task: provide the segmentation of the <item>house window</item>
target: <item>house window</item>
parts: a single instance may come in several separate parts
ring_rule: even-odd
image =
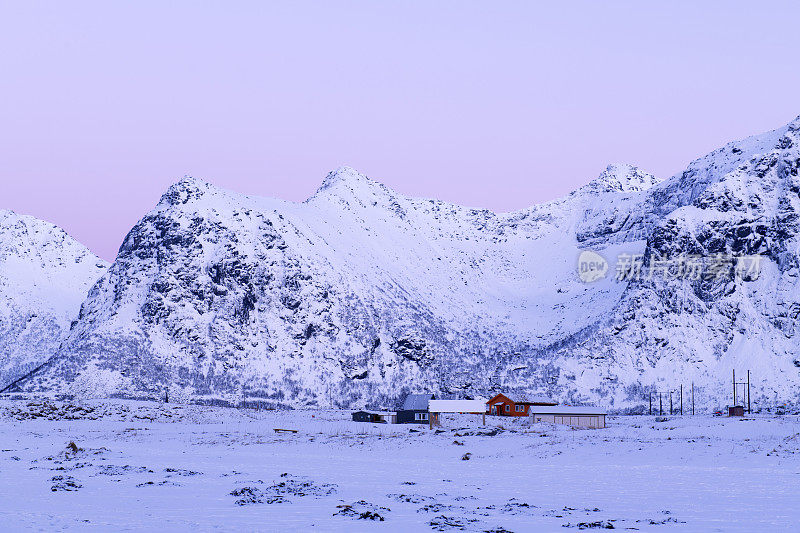
[[[524,412],[524,405],[516,405],[515,407],[515,411],[518,412]]]
[[[510,412],[510,405],[506,404],[505,406],[505,410],[506,412]]]
[[[428,419],[428,413],[416,413],[415,416],[415,420],[418,421],[427,421]]]

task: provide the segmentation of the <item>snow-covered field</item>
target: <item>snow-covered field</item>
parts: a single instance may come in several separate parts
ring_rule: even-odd
[[[651,416],[609,417],[607,430],[582,430],[489,417],[484,428],[477,416],[447,417],[440,430],[430,431],[427,426],[379,425],[351,422],[346,411],[257,411],[121,401],[72,404],[3,400],[0,404],[0,525],[5,531],[83,529],[116,530],[329,531],[560,531],[609,527],[645,531],[800,531],[800,422],[797,417],[728,419],[705,416],[666,417],[662,422]],[[275,433],[274,428],[297,429],[297,433]]]

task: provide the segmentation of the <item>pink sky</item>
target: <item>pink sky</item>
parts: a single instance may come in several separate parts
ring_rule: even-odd
[[[800,10],[796,2],[611,2],[554,2],[548,7],[529,2],[159,2],[56,2],[2,4],[0,19],[0,206],[57,223],[104,258],[112,260],[127,231],[152,207],[169,184],[189,174],[244,193],[300,200],[312,194],[328,171],[349,164],[401,193],[501,211],[518,209],[565,194],[598,175],[609,162],[630,162],[663,177],[677,173],[692,159],[734,139],[778,127],[800,114],[797,26]]]

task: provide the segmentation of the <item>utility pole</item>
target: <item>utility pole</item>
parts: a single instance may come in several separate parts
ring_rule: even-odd
[[[683,413],[683,386],[681,383],[680,388],[680,414],[682,417]]]
[[[694,391],[694,384],[692,381],[691,388],[691,397],[692,411],[692,415],[696,414],[695,413]]]
[[[750,392],[750,370],[748,370],[747,373],[747,402],[748,414],[751,414]]]
[[[737,400],[737,386],[743,386],[742,403],[743,410],[746,407],[748,413],[751,413],[751,405],[750,370],[747,370],[747,377],[746,381],[737,382],[735,376],[735,370],[733,370],[733,394],[734,406],[738,405]]]
[[[648,392],[649,402],[649,415],[652,415],[652,392],[650,392],[649,394]]]
[[[663,393],[659,392],[659,415],[663,415],[662,400],[662,394]]]
[[[672,416],[674,414],[672,396],[672,392],[670,389],[669,393],[670,407],[670,416]]]

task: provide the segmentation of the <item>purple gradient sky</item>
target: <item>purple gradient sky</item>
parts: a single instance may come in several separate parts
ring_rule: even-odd
[[[3,2],[0,17],[0,206],[57,223],[104,258],[111,260],[128,229],[155,204],[167,186],[187,173],[244,193],[300,200],[310,196],[328,171],[347,163],[402,193],[502,211],[518,209],[565,194],[595,177],[610,162],[630,162],[664,177],[680,171],[688,161],[731,140],[778,127],[800,114],[800,73],[797,42],[798,3],[676,2],[554,2],[549,6],[525,2],[182,2]]]

